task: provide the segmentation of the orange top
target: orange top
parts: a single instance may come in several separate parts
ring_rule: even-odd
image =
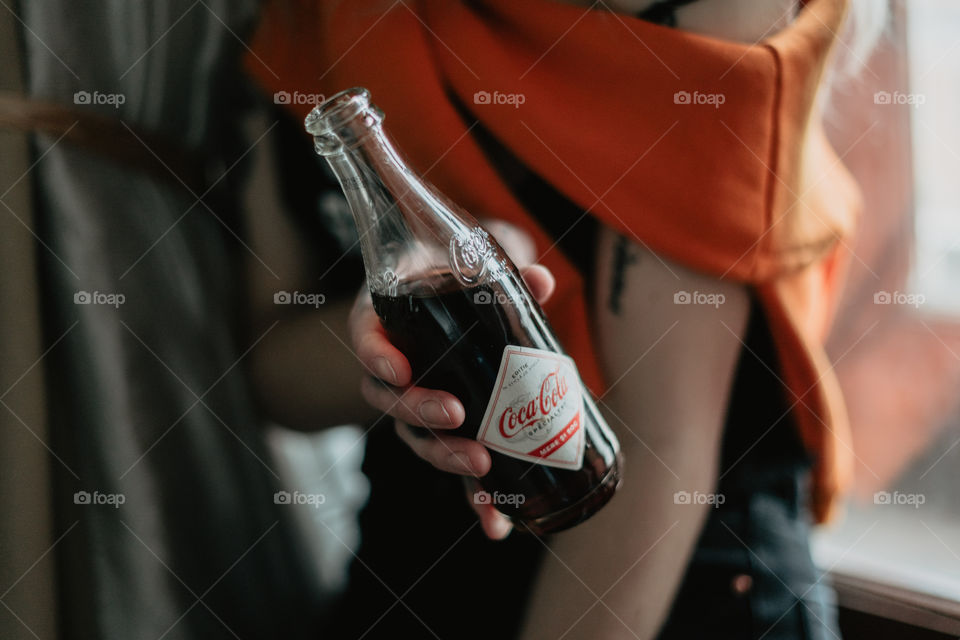
[[[355,85],[367,86],[388,117],[388,129],[412,163],[445,193],[472,212],[499,216],[531,232],[546,265],[557,275],[558,289],[547,309],[552,324],[592,390],[601,392],[603,383],[591,342],[581,277],[538,224],[517,202],[468,133],[470,126],[451,104],[451,93],[503,144],[558,191],[615,230],[639,239],[654,251],[693,268],[754,285],[769,320],[781,362],[780,375],[804,442],[815,458],[812,506],[817,520],[826,520],[832,501],[850,476],[851,450],[844,406],[822,347],[846,263],[837,240],[850,233],[860,208],[859,191],[823,136],[815,106],[824,67],[846,11],[847,0],[809,0],[790,27],[752,46],[672,30],[630,17],[543,0],[492,0],[348,1],[273,0],[268,3],[247,60],[248,71],[269,91],[334,92]],[[312,105],[293,103],[289,107],[302,118]],[[516,94],[523,105],[503,104],[505,94]]]

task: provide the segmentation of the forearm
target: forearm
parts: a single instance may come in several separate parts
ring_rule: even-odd
[[[305,311],[283,316],[258,344],[250,356],[250,376],[254,393],[266,417],[287,427],[300,430],[314,430],[347,423],[365,423],[377,417],[378,413],[362,400],[360,393],[361,366],[348,345],[347,319],[352,300],[343,300],[324,305],[317,311]]]
[[[697,442],[693,447],[677,438],[672,442],[653,440],[647,441],[660,460],[622,428],[618,429],[627,462],[622,486],[612,501],[588,522],[553,538],[537,581],[525,627],[524,639],[551,638],[606,640],[617,638],[652,638],[665,619],[705,519],[708,506],[697,504],[676,504],[672,498],[677,491],[713,493],[716,480],[716,443]]]
[[[588,522],[554,537],[533,594],[524,638],[652,638],[665,620],[710,506],[674,499],[677,492],[709,494],[715,493],[728,398],[746,327],[749,303],[745,287],[712,279],[664,262],[652,253],[622,243],[605,230],[598,246],[595,315],[598,351],[610,388],[600,405],[620,440],[625,460],[623,485],[611,502]],[[677,291],[717,294],[718,305],[674,304]]]

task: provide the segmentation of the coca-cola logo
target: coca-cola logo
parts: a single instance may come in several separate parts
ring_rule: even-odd
[[[499,431],[504,438],[512,438],[525,429],[535,424],[538,420],[551,414],[561,403],[569,390],[566,378],[558,368],[547,375],[541,383],[539,395],[528,400],[507,407],[500,416],[499,423]]]

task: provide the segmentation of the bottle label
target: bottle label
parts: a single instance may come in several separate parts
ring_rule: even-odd
[[[504,350],[495,386],[476,439],[489,448],[509,456],[533,463],[577,471],[582,465],[585,439],[583,425],[583,403],[580,379],[573,360],[564,355],[544,350],[508,345]]]

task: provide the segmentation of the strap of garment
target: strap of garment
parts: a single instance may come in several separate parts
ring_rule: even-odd
[[[180,147],[165,136],[142,130],[122,120],[105,116],[88,109],[27,98],[18,91],[0,91],[0,129],[9,129],[46,134],[127,167],[131,167],[176,187],[185,189],[199,199],[208,189],[207,171],[209,164],[199,153]]]
[[[672,27],[677,27],[676,11],[681,7],[697,0],[656,0],[652,5],[636,13],[636,17],[665,26]]]

